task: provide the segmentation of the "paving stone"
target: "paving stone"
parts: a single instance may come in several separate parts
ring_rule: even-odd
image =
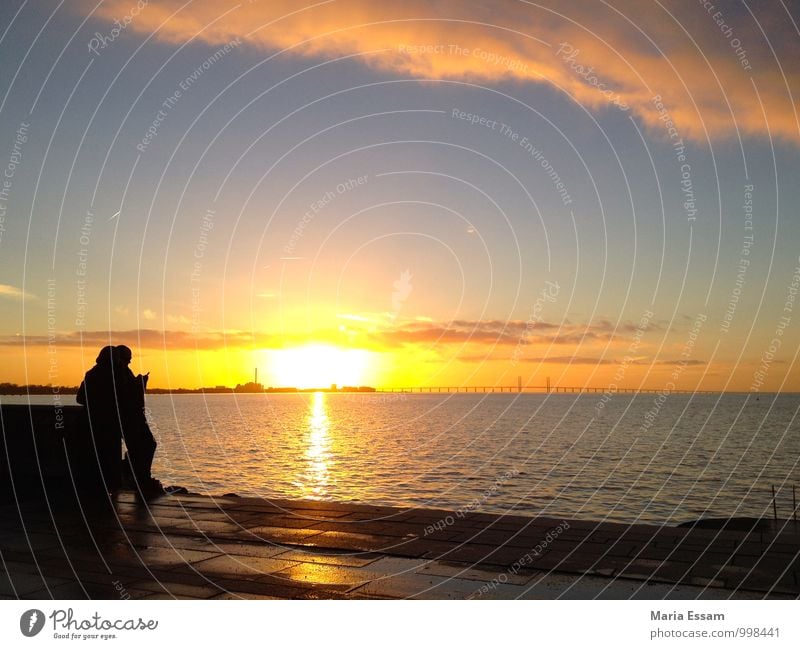
[[[219,577],[250,579],[256,579],[267,574],[279,572],[296,565],[296,562],[272,558],[245,556],[224,555],[192,564],[192,568],[199,573],[212,579]]]
[[[261,526],[278,527],[298,529],[307,528],[320,529],[315,526],[316,523],[324,524],[319,521],[312,520],[290,515],[282,515],[273,515],[267,516],[259,515],[249,521],[246,527],[254,527]]]
[[[17,572],[11,573],[3,571],[0,575],[0,594],[12,597],[23,597],[27,596],[31,593],[39,591],[46,591],[68,582],[68,578],[54,577],[46,575]]]
[[[237,536],[247,533],[247,528],[240,524],[226,521],[206,521],[200,520],[196,521],[190,520],[174,526],[176,528],[180,530],[194,530],[202,533],[208,536]]]
[[[226,597],[228,590],[240,597],[321,598],[448,597],[472,598],[482,588],[484,597],[501,598],[583,597],[620,598],[648,593],[656,598],[704,596],[711,591],[742,597],[797,595],[800,564],[800,536],[794,533],[738,532],[522,516],[375,506],[314,500],[296,501],[186,495],[166,496],[144,504],[124,491],[116,500],[117,511],[100,510],[81,513],[64,505],[49,511],[27,506],[21,513],[4,507],[8,524],[0,534],[0,554],[10,574],[0,574],[0,598],[46,593],[45,583],[63,597],[119,597],[114,581],[124,583],[132,597]],[[160,580],[172,588],[135,588],[140,582],[152,586]],[[12,591],[12,580],[26,593]]]
[[[116,600],[124,598],[120,596],[120,592],[111,584],[102,585],[90,582],[83,582],[73,581],[57,586],[49,591],[43,590],[26,595],[26,599],[82,600]],[[149,596],[152,592],[142,589],[132,588],[127,590],[127,595],[132,599],[139,599]]]
[[[283,543],[306,544],[305,542],[313,537],[318,537],[324,533],[318,530],[287,528],[267,526],[258,526],[247,529],[245,533],[241,534],[239,538],[246,541],[253,541],[257,540],[268,541],[274,543]]]
[[[265,541],[255,542],[251,542],[230,540],[208,539],[204,546],[208,551],[223,555],[256,557],[267,558],[279,555],[296,546],[270,543]]]
[[[390,536],[377,535],[332,531],[320,532],[312,537],[305,540],[318,547],[324,547],[349,550],[380,552],[391,554],[394,547],[403,546],[403,540]]]
[[[429,561],[416,570],[417,574],[472,580],[483,582],[492,582],[492,580],[501,579],[500,575],[504,575],[502,579],[504,584],[521,585],[528,583],[531,579],[531,575],[504,571],[491,570],[480,568],[474,568],[463,564],[459,564],[435,561]]]
[[[465,563],[472,565],[480,563],[489,563],[489,557],[498,550],[495,546],[490,545],[470,544],[455,545],[449,544],[448,549],[444,552],[439,552],[438,549],[425,553],[424,557],[428,559],[434,559]],[[519,557],[515,557],[512,561],[517,559]]]
[[[409,575],[396,576],[372,581],[351,591],[349,595],[358,596],[364,595],[403,599],[465,599],[474,596],[478,590],[475,581],[413,574]]]
[[[352,512],[345,510],[338,509],[315,508],[311,509],[295,508],[291,508],[286,512],[290,515],[303,520],[308,524],[316,522],[322,522],[330,520],[336,520],[351,514]]]
[[[55,534],[46,534],[31,532],[27,534],[22,533],[14,534],[7,533],[0,535],[0,550],[4,551],[8,550],[15,551],[33,551],[61,546],[62,540]]]
[[[275,556],[283,560],[339,566],[360,567],[370,564],[377,560],[382,555],[359,552],[350,553],[348,552],[334,553],[326,552],[318,552],[311,548],[301,549],[284,550]]]
[[[296,584],[291,584],[285,580],[278,582],[271,580],[261,580],[255,581],[231,579],[218,579],[215,584],[226,591],[268,596],[281,599],[289,599],[298,598],[305,594],[312,589]]]
[[[370,572],[365,568],[361,568],[342,566],[336,566],[314,563],[297,563],[291,567],[276,573],[275,577],[280,577],[292,582],[297,582],[307,585],[317,584],[323,586],[343,586],[349,589],[366,583],[383,575]]]
[[[210,599],[221,600],[278,600],[282,599],[281,597],[250,593],[238,592],[232,592],[222,592],[210,598]]]
[[[451,543],[427,539],[413,539],[393,546],[390,551],[384,552],[390,555],[410,558],[438,558],[453,550],[457,546]]]
[[[154,595],[166,596],[167,599],[184,597],[202,599],[213,597],[222,593],[222,590],[212,585],[195,585],[176,582],[147,580],[133,582],[129,584],[124,584],[124,590],[130,592],[131,589],[138,591],[147,591]]]
[[[347,520],[361,521],[411,522],[415,515],[413,510],[398,510],[376,516],[374,513],[352,511],[345,514],[343,518]]]

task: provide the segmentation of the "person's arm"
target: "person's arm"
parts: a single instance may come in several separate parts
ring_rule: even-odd
[[[82,405],[86,405],[86,396],[85,383],[86,382],[82,381],[76,396],[76,401]]]

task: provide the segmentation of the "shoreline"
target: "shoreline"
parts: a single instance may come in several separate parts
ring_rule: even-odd
[[[238,390],[229,387],[201,388],[166,388],[148,387],[146,395],[211,395],[218,394],[239,396],[246,395],[299,395],[316,393],[352,395],[404,395],[408,396],[453,395],[479,395],[483,396],[500,395],[530,395],[545,396],[592,395],[605,394],[604,389],[592,387],[571,391],[558,391],[554,389],[549,392],[539,388],[508,391],[481,391],[481,387],[464,386],[457,391],[437,391],[436,387],[429,389],[376,388],[372,390],[316,388],[275,388],[258,391],[252,390]],[[713,396],[736,395],[760,397],[783,396],[800,396],[800,391],[767,391],[729,390],[725,391],[681,389],[663,392],[676,396]],[[70,395],[77,394],[78,386],[50,386],[36,385],[32,391],[0,392],[0,396],[29,397],[52,396],[53,394]],[[654,389],[625,389],[613,394],[617,397],[629,397],[658,395],[658,391]]]

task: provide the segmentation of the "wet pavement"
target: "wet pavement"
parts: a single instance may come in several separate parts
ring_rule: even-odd
[[[791,525],[777,532],[721,531],[423,509],[405,509],[322,501],[265,500],[250,498],[173,495],[142,503],[132,492],[122,492],[109,507],[78,508],[65,502],[10,504],[0,507],[0,598],[48,599],[297,598],[543,599],[659,599],[799,597],[800,536]]]

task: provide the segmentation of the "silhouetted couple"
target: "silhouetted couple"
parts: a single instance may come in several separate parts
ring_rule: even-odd
[[[85,406],[92,438],[107,492],[120,488],[121,478],[120,472],[121,442],[124,438],[127,451],[127,462],[136,487],[143,496],[148,497],[164,492],[160,482],[152,478],[151,470],[156,444],[146,419],[144,396],[149,374],[135,376],[129,367],[133,354],[126,345],[104,347],[98,355],[95,366],[87,372],[78,392],[77,401]]]

